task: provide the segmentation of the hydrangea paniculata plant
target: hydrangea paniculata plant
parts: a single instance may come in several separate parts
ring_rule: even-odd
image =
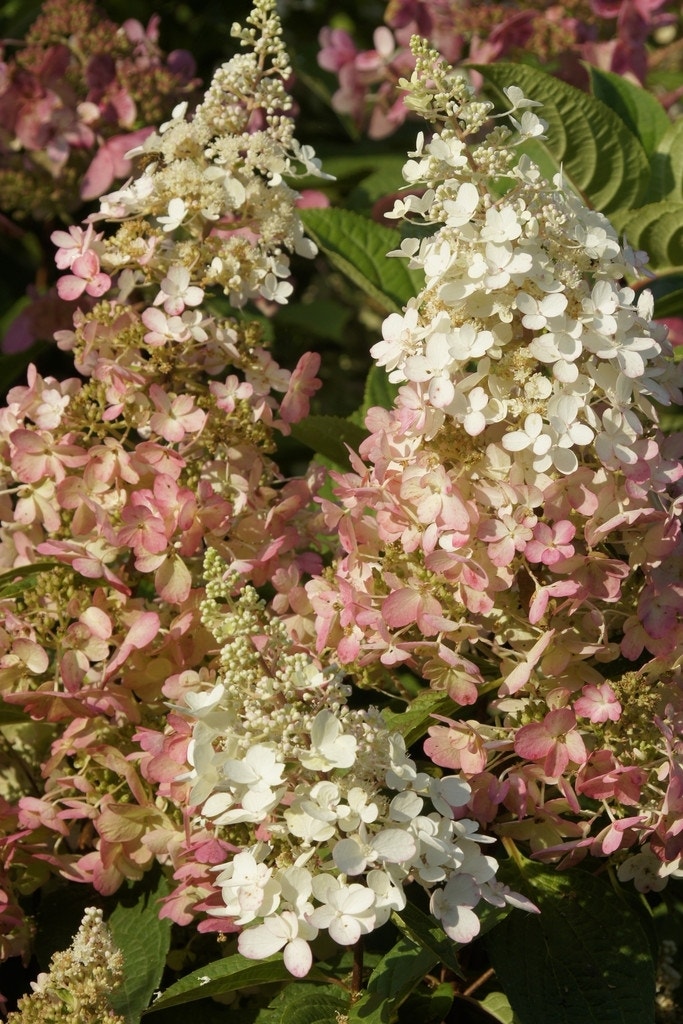
[[[318,355],[306,353],[291,373],[274,362],[257,321],[221,313],[253,302],[286,303],[291,293],[289,256],[311,257],[291,180],[321,171],[312,150],[296,141],[285,82],[291,73],[271,0],[258,0],[246,25],[233,28],[243,50],[219,70],[192,119],[183,105],[134,151],[140,173],[107,197],[85,225],[54,234],[62,297],[87,302],[57,339],[81,376],[60,382],[31,370],[0,412],[0,564],[11,582],[1,595],[0,692],[25,715],[1,795],[0,934],[4,953],[26,952],[31,932],[18,900],[57,873],[107,896],[159,863],[174,884],[161,915],[206,932],[239,932],[238,949],[253,960],[280,951],[295,978],[308,974],[320,933],[347,947],[403,910],[410,892],[426,892],[431,911],[451,940],[464,943],[479,933],[479,902],[535,908],[496,880],[497,860],[481,850],[500,837],[564,865],[590,854],[610,857],[644,891],[680,873],[683,850],[680,645],[683,638],[680,439],[659,433],[655,403],[681,402],[680,379],[664,332],[652,322],[652,300],[623,283],[643,262],[558,174],[551,183],[516,147],[545,129],[519,88],[508,88],[510,129],[424,41],[413,40],[414,72],[402,84],[411,107],[429,123],[404,168],[407,189],[392,213],[423,228],[390,255],[424,272],[424,285],[402,312],[389,315],[371,355],[400,388],[393,408],[369,410],[367,439],[322,497],[323,466],[285,480],[275,458],[275,440],[306,415],[317,386]],[[354,683],[398,698],[407,672],[416,684],[449,696],[454,715],[433,718],[420,765],[381,712],[354,698]]]

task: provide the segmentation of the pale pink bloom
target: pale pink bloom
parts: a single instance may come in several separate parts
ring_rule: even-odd
[[[14,521],[25,526],[35,523],[42,524],[47,532],[57,532],[61,526],[61,520],[56,501],[54,480],[44,478],[40,483],[24,485],[20,487],[14,511]]]
[[[44,648],[34,641],[27,638],[18,638],[12,642],[11,651],[0,658],[0,667],[4,670],[11,669],[16,671],[19,677],[27,671],[38,676],[47,670],[49,663],[49,658]]]
[[[237,376],[230,374],[223,383],[215,381],[209,381],[209,390],[216,400],[217,407],[227,414],[231,414],[236,408],[237,401],[248,399],[253,395],[253,386],[247,382],[241,382]]]
[[[111,286],[111,278],[105,273],[101,271],[99,258],[93,250],[88,250],[82,255],[77,256],[71,266],[72,274],[60,277],[57,282],[57,291],[60,297],[67,301],[73,301],[79,298],[84,292],[92,297],[101,297]]]
[[[317,58],[319,66],[328,71],[337,72],[346,64],[355,60],[358,50],[350,34],[344,30],[325,27],[320,31],[319,40],[321,47]]]
[[[22,828],[34,831],[42,826],[66,837],[70,831],[70,827],[61,817],[58,806],[46,799],[42,799],[30,796],[23,796],[18,800],[19,814],[19,823]]]
[[[443,929],[452,940],[459,943],[469,943],[480,931],[480,921],[472,909],[480,899],[480,889],[472,877],[464,873],[451,876],[443,889],[434,889],[430,899],[430,911],[440,922]]]
[[[524,551],[528,543],[533,537],[533,532],[531,528],[535,523],[536,517],[527,513],[521,509],[516,509],[513,515],[501,513],[498,519],[486,520],[480,524],[477,537],[488,544],[488,553],[494,565],[501,567],[509,565],[514,559],[516,552]]]
[[[524,555],[529,562],[540,562],[545,565],[553,565],[563,559],[571,557],[574,553],[574,548],[571,542],[576,533],[576,528],[569,520],[563,520],[551,526],[543,522],[538,522],[533,530],[533,539],[528,542],[524,549]]]
[[[542,763],[545,774],[553,779],[563,774],[571,760],[577,764],[583,764],[588,756],[583,740],[577,729],[576,717],[570,708],[559,708],[548,713],[542,722],[535,722],[520,728],[514,739],[514,751],[523,758]]]
[[[179,443],[184,439],[186,432],[197,433],[201,431],[206,421],[207,414],[194,406],[194,400],[191,395],[181,395],[167,394],[158,384],[152,384],[149,390],[149,394],[157,410],[150,418],[150,427],[168,442],[173,443]]]
[[[108,664],[105,678],[111,678],[126,661],[134,651],[143,649],[150,645],[157,635],[161,625],[160,619],[156,612],[133,612],[126,618],[130,625],[128,631],[121,641],[115,656]]]
[[[72,267],[74,262],[81,256],[90,251],[97,253],[102,249],[100,243],[103,237],[103,233],[95,234],[93,226],[89,224],[85,230],[77,225],[71,225],[67,231],[58,230],[53,232],[50,237],[52,241],[58,248],[55,258],[55,262],[58,268],[64,270]]]
[[[603,683],[599,685],[588,685],[583,687],[581,697],[574,701],[573,706],[576,713],[583,717],[587,717],[592,723],[600,723],[608,721],[618,721],[621,715],[622,708],[614,692],[608,683]]]
[[[424,753],[438,766],[464,771],[468,775],[476,775],[486,769],[487,755],[484,737],[477,731],[475,722],[453,721],[434,715],[433,717],[445,722],[448,727],[432,726],[428,729],[429,737],[424,743]]]
[[[362,935],[373,931],[376,921],[375,892],[358,883],[344,884],[341,879],[336,878],[329,874],[315,875],[312,883],[314,896],[322,905],[308,915],[308,921],[313,927],[327,929],[332,940],[342,946],[354,945]]]
[[[149,330],[143,338],[148,345],[156,347],[171,342],[183,342],[188,340],[191,335],[189,327],[182,316],[168,316],[161,310],[156,307],[149,307],[142,313],[141,320]]]
[[[144,127],[132,132],[111,137],[101,144],[99,149],[93,158],[81,181],[80,195],[83,200],[90,200],[103,195],[116,179],[125,178],[131,173],[132,161],[128,156],[130,150],[141,144],[153,131],[153,127]]]
[[[393,592],[385,598],[382,607],[382,616],[389,627],[395,629],[410,625],[415,624],[423,635],[432,636],[444,630],[450,630],[454,628],[455,624],[443,616],[440,603],[432,594],[424,593],[410,587],[405,587]]]
[[[74,445],[56,444],[52,435],[48,433],[44,434],[27,430],[16,430],[11,433],[10,440],[13,447],[12,464],[16,480],[27,483],[35,483],[47,477],[56,482],[63,480],[67,469],[84,465],[88,457],[85,450]]]
[[[321,358],[318,353],[308,352],[301,357],[292,373],[286,393],[280,405],[280,415],[285,423],[297,423],[308,415],[310,405],[309,399],[321,386],[321,382],[316,376],[320,366]]]
[[[634,765],[623,767],[609,750],[595,750],[589,759],[580,769],[577,775],[576,786],[577,792],[596,800],[616,800],[625,805],[637,806],[640,799],[642,788],[647,780],[648,774],[644,769]]]

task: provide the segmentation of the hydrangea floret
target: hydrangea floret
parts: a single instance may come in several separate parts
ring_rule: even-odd
[[[430,123],[404,168],[406,191],[389,215],[408,222],[401,248],[389,254],[424,272],[424,286],[401,313],[389,314],[371,354],[399,388],[393,409],[371,409],[365,422],[370,432],[350,473],[336,475],[336,503],[325,503],[326,520],[339,532],[342,551],[332,570],[306,587],[317,616],[318,653],[378,680],[395,665],[410,669],[464,708],[483,699],[488,710],[479,718],[434,721],[423,749],[437,765],[463,771],[474,792],[466,811],[496,834],[528,842],[535,853],[568,863],[587,853],[616,856],[622,878],[635,877],[640,889],[653,888],[681,869],[680,737],[683,700],[678,654],[683,638],[680,517],[681,441],[658,431],[656,406],[681,402],[680,370],[675,366],[665,328],[653,322],[653,297],[623,283],[643,269],[645,256],[622,244],[605,216],[588,208],[559,172],[551,183],[517,148],[525,139],[541,138],[546,126],[518,87],[507,88],[511,128],[425,42],[414,39],[415,71],[404,83],[408,105]],[[419,236],[410,237],[411,223],[423,226]]]

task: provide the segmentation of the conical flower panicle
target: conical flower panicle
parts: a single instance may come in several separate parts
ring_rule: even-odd
[[[393,410],[370,409],[366,423],[371,432],[351,473],[337,476],[337,499],[345,512],[327,507],[343,546],[333,577],[307,586],[317,615],[318,651],[332,650],[348,668],[403,664],[466,707],[485,693],[495,697],[483,720],[447,720],[430,728],[425,750],[437,764],[464,772],[474,790],[468,811],[495,831],[530,841],[533,851],[549,847],[602,854],[640,842],[665,875],[679,868],[681,851],[673,805],[682,772],[675,742],[683,709],[677,654],[683,641],[683,544],[680,526],[681,440],[658,432],[656,405],[681,401],[681,376],[662,326],[653,322],[653,298],[624,284],[624,277],[641,269],[646,257],[621,244],[607,218],[586,206],[558,174],[551,183],[516,147],[547,129],[519,88],[508,88],[512,129],[494,122],[491,105],[475,100],[469,85],[421,42],[415,41],[416,70],[408,83],[409,103],[435,127],[428,141],[422,133],[403,171],[407,189],[390,216],[429,226],[391,254],[424,271],[424,287],[402,312],[389,315],[372,356],[401,387]],[[612,818],[581,812],[581,796],[605,800]],[[615,832],[610,822],[626,816],[633,821]]]

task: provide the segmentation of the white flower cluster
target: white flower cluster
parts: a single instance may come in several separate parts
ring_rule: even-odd
[[[528,483],[541,473],[571,474],[578,466],[577,450],[593,444],[601,464],[613,470],[637,460],[633,445],[644,431],[638,410],[656,421],[652,400],[665,404],[680,397],[664,328],[651,322],[654,301],[647,291],[639,296],[619,282],[626,273],[638,268],[641,255],[621,246],[607,218],[589,208],[556,176],[551,186],[525,155],[515,164],[514,147],[528,138],[541,135],[546,125],[529,109],[512,121],[517,134],[497,125],[480,142],[471,141],[492,107],[474,101],[466,81],[451,75],[440,128],[426,144],[422,134],[403,172],[408,186],[424,185],[424,192],[397,201],[391,216],[421,220],[437,228],[429,237],[405,239],[392,256],[408,257],[410,267],[424,269],[426,286],[401,314],[391,314],[383,324],[383,338],[371,351],[393,382],[408,382],[411,408],[423,408],[423,434],[431,438],[446,421],[458,425],[473,439],[485,432],[490,458],[500,463],[513,458],[526,471]],[[536,105],[515,87],[506,90],[513,112]]]
[[[124,956],[114,943],[100,908],[85,908],[83,919],[71,945],[66,950],[57,952],[52,956],[48,972],[41,972],[31,986],[32,991],[19,1000],[17,1011],[9,1014],[7,1024],[88,1024],[105,1021],[109,1024],[124,1024],[124,1018],[111,1010],[110,999],[112,992],[123,982]]]
[[[247,21],[253,28],[233,25],[233,33],[249,51],[237,55],[217,70],[208,91],[191,120],[187,121],[187,102],[177,105],[170,120],[128,155],[140,158],[143,173],[103,199],[98,219],[123,222],[117,232],[100,246],[101,266],[110,273],[134,267],[136,284],[158,283],[162,276],[171,287],[163,286],[154,303],[174,315],[200,303],[207,286],[220,286],[234,307],[258,297],[284,304],[292,292],[288,252],[311,258],[318,251],[305,236],[295,204],[298,194],[283,180],[283,176],[323,175],[311,148],[298,143],[289,111],[292,105],[283,83],[291,72],[281,38],[281,28],[271,0],[259,0]]]
[[[224,566],[214,551],[206,558],[207,596],[203,606],[204,621],[223,645],[215,683],[187,691],[182,711],[194,720],[189,759],[190,800],[203,824],[210,823],[241,851],[216,869],[224,906],[210,912],[231,919],[242,928],[238,947],[246,957],[263,958],[283,948],[285,963],[294,976],[305,976],[313,962],[309,942],[323,929],[340,945],[351,945],[405,906],[404,885],[411,880],[431,893],[431,909],[453,941],[467,942],[479,932],[479,921],[473,909],[482,897],[500,906],[507,897],[495,881],[496,860],[481,853],[480,844],[494,841],[478,833],[476,822],[459,816],[470,796],[470,786],[459,776],[436,778],[417,770],[399,733],[389,733],[378,711],[351,710],[346,703],[347,689],[335,674],[323,671],[306,652],[293,652],[283,625],[269,617],[254,590],[246,586],[235,600],[230,598],[231,580],[222,578]]]

